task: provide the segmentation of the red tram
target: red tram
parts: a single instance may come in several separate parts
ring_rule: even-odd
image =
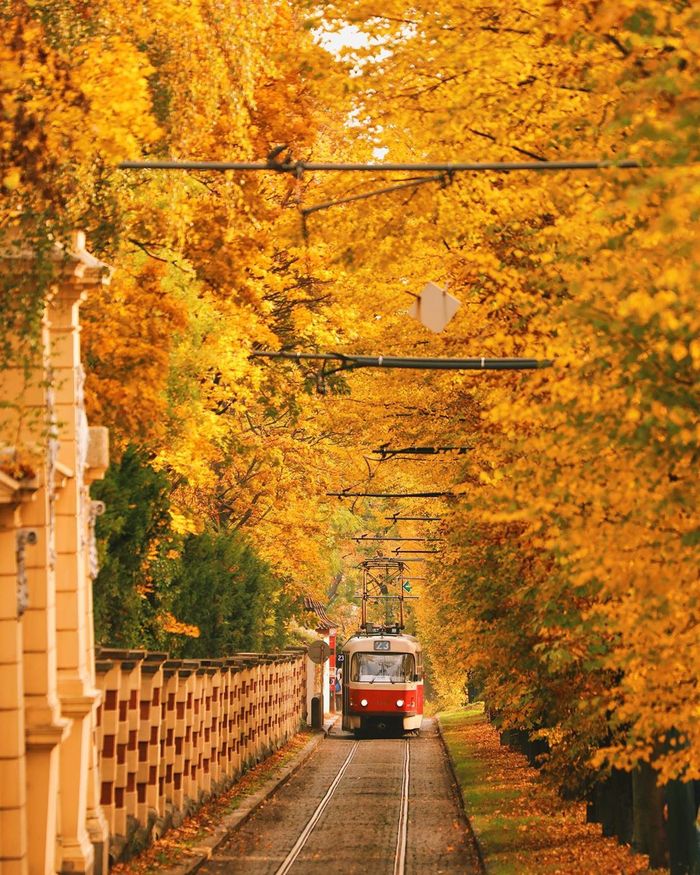
[[[355,732],[356,737],[365,732],[387,730],[418,731],[421,725],[423,712],[423,663],[421,645],[415,637],[402,632],[399,625],[374,627],[367,623],[366,630],[353,635],[343,647],[342,729]]]

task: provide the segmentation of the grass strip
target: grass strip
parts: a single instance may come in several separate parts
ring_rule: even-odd
[[[650,872],[647,858],[618,843],[615,839],[603,837],[600,825],[586,823],[586,803],[562,800],[523,755],[500,745],[498,731],[488,723],[481,702],[454,711],[442,712],[439,716],[443,737],[450,753],[470,821],[480,846],[487,871],[491,875],[633,875]]]

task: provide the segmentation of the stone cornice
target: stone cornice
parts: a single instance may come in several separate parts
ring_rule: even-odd
[[[55,747],[63,741],[69,734],[73,724],[73,720],[67,718],[59,717],[50,723],[28,726],[26,733],[26,745],[29,750],[49,750]]]
[[[26,478],[18,480],[6,474],[0,470],[0,505],[17,505],[32,499],[39,486],[37,478]]]
[[[60,243],[56,243],[49,257],[58,269],[54,282],[68,287],[75,286],[80,287],[99,284],[106,285],[111,282],[112,268],[87,251],[85,234],[81,230],[72,233],[70,248]],[[26,246],[20,239],[11,243],[0,251],[0,260],[10,264],[15,264],[32,262],[37,258],[34,250]],[[61,288],[54,289],[54,294],[61,294]]]

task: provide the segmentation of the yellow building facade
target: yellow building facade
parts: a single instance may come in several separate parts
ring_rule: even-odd
[[[138,849],[280,745],[299,729],[305,712],[306,664],[305,653],[243,654],[224,660],[168,660],[167,655],[135,651],[101,651],[95,659],[91,584],[97,572],[94,525],[103,505],[90,499],[89,483],[103,476],[109,461],[107,429],[87,426],[83,397],[79,309],[90,289],[109,282],[110,270],[86,251],[84,236],[75,234],[70,251],[57,246],[52,255],[54,281],[46,299],[36,366],[0,369],[0,875],[44,875],[48,873],[107,873],[109,862]],[[33,253],[17,246],[0,254],[0,269],[9,283],[31,270]]]
[[[109,269],[86,251],[83,235],[75,234],[71,252],[58,247],[53,252],[54,279],[44,311],[37,365],[29,371],[19,367],[0,371],[0,397],[4,402],[0,417],[0,866],[3,874],[106,871],[108,827],[99,805],[95,735],[99,693],[95,681],[91,588],[94,505],[89,498],[89,482],[102,475],[108,463],[107,430],[87,427],[82,396],[83,374],[80,360],[79,307],[90,288],[109,281]],[[33,254],[18,246],[2,254],[1,268],[6,279],[30,270]]]

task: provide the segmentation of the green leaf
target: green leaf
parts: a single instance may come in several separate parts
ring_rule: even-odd
[[[654,15],[645,7],[638,7],[635,11],[624,23],[627,29],[642,36],[650,36],[654,35],[656,27],[656,23]]]

